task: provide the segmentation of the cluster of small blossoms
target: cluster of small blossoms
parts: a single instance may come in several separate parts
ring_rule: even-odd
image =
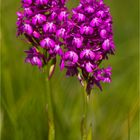
[[[26,41],[30,43],[32,47],[31,47],[29,51],[25,51],[27,54],[27,58],[26,56],[25,62],[31,63],[32,65],[36,65],[40,68],[44,66],[49,60],[57,58],[56,57],[56,55],[62,56],[63,53],[61,47],[61,46],[65,44],[59,39],[60,35],[64,34],[65,31],[61,30],[61,27],[65,25],[68,18],[68,11],[66,7],[65,6],[65,0],[22,0],[22,10],[18,12],[17,13],[18,18],[17,19],[17,36],[24,35],[26,39]],[[43,54],[42,51],[39,50],[43,49]]]
[[[103,2],[103,0],[98,1],[96,0],[81,0],[79,5],[75,8],[72,10],[72,14],[71,21],[69,21],[69,26],[68,24],[69,29],[67,32],[67,36],[65,39],[67,51],[65,53],[62,58],[61,65],[61,69],[66,68],[67,68],[67,75],[70,76],[77,75],[78,79],[82,82],[82,81],[86,81],[87,85],[87,91],[89,94],[94,85],[96,85],[101,89],[102,89],[100,83],[101,82],[111,82],[111,67],[105,68],[99,68],[99,65],[102,61],[103,60],[108,58],[108,54],[114,54],[114,50],[115,48],[113,40],[112,22],[112,18],[109,11],[109,7],[106,6]]]
[[[26,38],[32,45],[29,51],[25,51],[27,54],[25,61],[33,65],[37,65],[40,69],[41,68],[48,63],[46,62],[56,59],[56,55],[60,56],[61,60],[60,66],[61,70],[65,68],[67,70],[66,75],[69,76],[77,76],[81,84],[86,83],[87,91],[89,94],[94,85],[96,85],[101,89],[100,82],[111,82],[111,67],[103,68],[98,68],[103,59],[108,59],[108,54],[114,54],[114,50],[115,48],[113,40],[112,22],[112,18],[109,11],[109,7],[104,4],[103,0],[81,0],[78,6],[70,11],[65,7],[66,1],[64,0],[22,0],[22,11],[17,13],[18,17],[17,24],[17,36],[24,34]],[[44,51],[39,51],[42,49]]]

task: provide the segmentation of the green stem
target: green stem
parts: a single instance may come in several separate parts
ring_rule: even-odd
[[[50,79],[47,83],[48,88],[46,89],[48,89],[47,98],[47,106],[48,120],[49,127],[48,136],[48,140],[54,140],[55,138],[55,128],[54,121],[53,110],[53,106],[52,102],[53,104],[52,99],[52,90],[51,85],[51,81]]]
[[[84,114],[86,122],[87,120],[87,115],[88,103],[87,96],[88,98],[86,90],[86,85],[85,83],[84,90]]]
[[[88,95],[86,91],[86,90],[87,85],[85,81],[84,88],[84,95],[83,93],[84,106],[83,117],[81,123],[81,132],[82,140],[87,140],[87,118],[88,104]]]

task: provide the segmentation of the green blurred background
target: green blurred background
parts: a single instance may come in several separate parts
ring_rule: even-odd
[[[110,56],[110,60],[104,63],[103,65],[111,65],[113,68],[112,84],[103,84],[103,91],[101,92],[96,89],[92,91],[89,108],[88,116],[93,125],[93,140],[139,140],[139,106],[138,79],[139,81],[138,56],[139,49],[138,46],[139,41],[138,34],[138,0],[106,0],[105,2],[110,6],[114,24],[114,37],[116,45],[116,56]],[[24,59],[25,55],[22,51],[28,48],[27,44],[16,38],[16,12],[19,8],[20,0],[2,0],[1,12],[2,12],[1,30],[2,34],[1,47],[1,99],[0,122],[0,132],[2,140],[47,140],[48,130],[48,125],[46,108],[48,91],[48,84],[45,80],[47,74],[39,71],[37,67],[33,67],[28,64],[24,64]],[[80,122],[82,117],[83,103],[83,90],[76,78],[65,78],[65,72],[60,72],[58,65],[55,73],[52,78],[51,83],[51,87],[53,99],[53,106],[56,131],[56,140],[80,140]],[[71,1],[67,4],[70,8],[78,4],[78,0]]]

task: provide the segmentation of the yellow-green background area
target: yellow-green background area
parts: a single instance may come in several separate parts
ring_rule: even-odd
[[[114,56],[110,56],[108,61],[106,61],[101,65],[105,66],[109,65],[113,67],[112,84],[103,84],[103,90],[102,92],[97,89],[93,90],[91,95],[88,113],[89,119],[92,123],[93,127],[93,140],[139,140],[139,109],[138,79],[139,75],[138,70],[138,25],[138,0],[106,0],[106,2],[110,7],[114,23],[114,38],[116,46],[116,53]],[[16,37],[16,12],[19,8],[20,4],[20,0],[2,0],[1,13],[2,11],[1,24],[1,31],[2,35],[1,46],[1,98],[0,125],[0,131],[2,140],[48,140],[48,125],[46,108],[48,92],[48,84],[45,80],[47,74],[40,71],[37,67],[33,67],[29,64],[24,63],[25,54],[22,52],[30,46]],[[65,77],[65,71],[61,72],[58,65],[51,81],[51,88],[53,99],[53,103],[54,117],[56,129],[56,140],[80,140],[80,124],[82,116],[83,106],[83,90],[76,77],[68,78]],[[77,0],[72,0],[67,4],[70,8],[78,4]]]

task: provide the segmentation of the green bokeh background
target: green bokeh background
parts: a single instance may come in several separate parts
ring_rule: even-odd
[[[93,125],[93,140],[138,140],[140,136],[139,133],[139,106],[138,79],[139,81],[138,56],[139,50],[138,45],[139,41],[138,34],[138,0],[106,0],[106,2],[110,7],[114,23],[114,36],[116,47],[116,56],[110,56],[109,61],[105,62],[104,66],[110,65],[113,67],[112,84],[103,84],[103,90],[102,92],[96,89],[92,91],[89,106],[88,116]],[[24,59],[25,55],[23,51],[28,48],[27,44],[16,38],[16,12],[19,8],[20,0],[2,0],[1,10],[2,14],[1,27],[2,38],[1,43],[1,100],[0,123],[0,132],[2,140],[47,140],[48,130],[48,125],[46,108],[48,91],[48,84],[45,79],[47,74],[40,71],[35,67],[33,67],[28,64],[24,64]],[[60,72],[58,65],[50,83],[53,99],[53,106],[56,131],[56,140],[80,140],[80,124],[82,116],[83,104],[83,90],[76,78],[65,78],[65,72]],[[78,4],[77,0],[71,1],[67,4],[70,8]]]

